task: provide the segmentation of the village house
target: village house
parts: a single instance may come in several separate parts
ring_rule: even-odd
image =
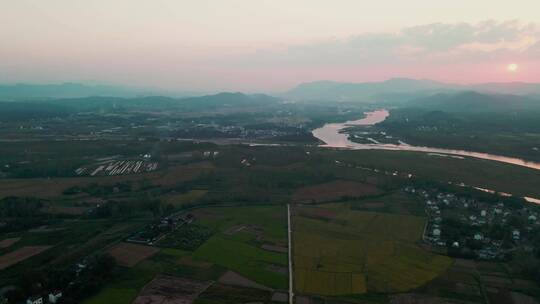
[[[27,299],[26,303],[29,304],[43,304],[44,302],[43,303],[43,298],[40,296],[33,296],[35,297],[31,297]]]
[[[50,293],[49,293],[48,297],[49,299],[49,303],[57,303],[62,296],[62,291],[58,290],[55,290]]]

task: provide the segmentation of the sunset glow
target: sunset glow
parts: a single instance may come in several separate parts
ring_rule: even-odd
[[[348,82],[376,81],[397,77],[430,79],[447,82],[471,83],[507,81],[511,71],[513,81],[540,82],[540,28],[537,14],[538,0],[517,0],[512,2],[483,0],[474,1],[456,0],[444,4],[415,0],[403,2],[389,1],[343,0],[337,5],[331,1],[313,0],[278,1],[256,0],[209,1],[167,0],[151,1],[107,0],[85,1],[59,0],[52,1],[20,0],[14,1],[0,1],[0,19],[11,26],[0,27],[0,39],[5,42],[0,49],[0,82],[8,83],[27,82],[44,83],[67,82],[96,82],[110,84],[157,87],[175,90],[187,89],[194,90],[283,91],[303,82],[328,79]],[[527,64],[527,73],[512,62],[500,64],[509,58]],[[490,20],[484,17],[485,7],[490,7]],[[360,17],[358,12],[369,12]]]
[[[509,70],[507,71],[513,72],[517,72],[518,68],[519,68],[517,64],[513,63],[511,64],[509,64],[507,68]]]

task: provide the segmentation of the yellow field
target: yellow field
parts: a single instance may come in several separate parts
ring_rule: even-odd
[[[451,265],[451,258],[430,253],[416,246],[415,242],[420,240],[424,225],[424,219],[420,217],[369,212],[353,211],[346,208],[332,208],[332,218],[321,219],[311,216],[314,207],[298,207],[294,220],[294,251],[295,287],[298,292],[311,294],[332,295],[358,294],[368,292],[400,292],[415,288],[431,280]]]

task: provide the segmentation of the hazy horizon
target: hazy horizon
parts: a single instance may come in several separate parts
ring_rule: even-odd
[[[43,1],[0,1],[0,17],[12,26],[0,28],[0,37],[4,43],[0,51],[0,83],[21,83],[46,84],[70,82],[164,89],[174,91],[221,91],[276,92],[287,90],[301,83],[322,80],[353,82],[370,82],[398,78],[428,79],[447,83],[526,82],[540,82],[540,18],[536,13],[540,5],[535,1],[523,0],[506,3],[455,1],[451,3],[425,3],[419,0],[396,4],[386,0],[375,3],[364,1],[248,1],[233,0],[221,3],[209,1],[94,1],[86,3],[63,0]]]

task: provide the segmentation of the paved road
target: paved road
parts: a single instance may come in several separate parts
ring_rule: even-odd
[[[288,225],[288,258],[289,280],[289,304],[293,304],[294,295],[293,286],[293,274],[292,253],[292,232],[291,219],[290,204],[287,205]]]

